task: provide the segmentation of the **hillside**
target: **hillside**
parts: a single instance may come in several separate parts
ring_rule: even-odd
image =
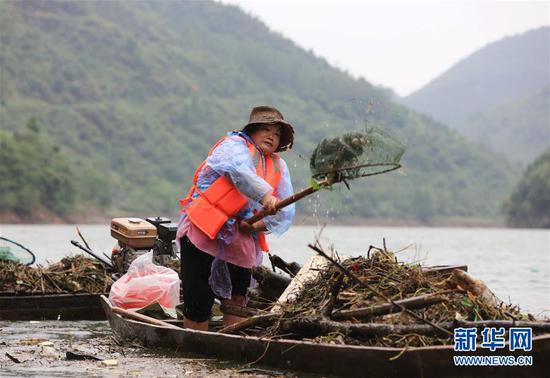
[[[260,104],[276,105],[296,127],[297,138],[294,150],[284,156],[291,168],[296,189],[309,185],[308,156],[321,138],[364,127],[367,102],[373,100],[373,111],[368,117],[368,125],[386,128],[406,144],[402,175],[395,173],[352,183],[352,192],[321,193],[319,201],[304,201],[299,210],[300,214],[321,214],[335,217],[380,218],[432,221],[451,218],[496,220],[499,216],[499,202],[510,193],[514,174],[507,164],[483,149],[471,145],[457,134],[393,102],[386,93],[363,80],[356,80],[268,29],[265,25],[234,7],[208,2],[82,2],[2,1],[0,5],[2,54],[0,58],[2,89],[0,103],[2,130],[12,134],[35,116],[42,131],[58,145],[68,160],[91,167],[93,172],[77,171],[73,180],[83,182],[94,176],[102,177],[104,200],[89,207],[106,215],[164,214],[176,216],[178,199],[188,187],[193,172],[215,140],[229,130],[241,127],[246,121],[251,107]]]
[[[475,52],[457,63],[439,77],[405,98],[405,103],[412,108],[425,113],[451,126],[460,124],[467,120],[472,114],[483,112],[489,108],[512,101],[518,97],[542,88],[550,82],[549,61],[549,44],[550,28],[544,27],[494,42]]]
[[[450,126],[466,136],[471,140],[482,144],[516,162],[528,163],[548,147],[550,143],[549,127],[550,111],[550,98],[548,90],[550,81],[550,27],[543,27],[491,43],[457,63],[439,77],[403,100],[406,105]]]
[[[3,224],[9,212],[34,221],[58,221],[58,217],[69,217],[75,209],[86,209],[92,207],[103,207],[109,205],[110,197],[103,189],[106,183],[102,176],[94,168],[82,163],[74,163],[61,151],[60,147],[50,140],[47,135],[43,135],[35,119],[31,119],[27,124],[12,134],[0,130],[0,189],[0,218]]]
[[[507,221],[509,225],[516,227],[525,227],[550,228],[550,149],[541,155],[527,168],[508,201],[504,204],[504,210],[507,215]]]
[[[474,141],[478,141],[483,145],[513,161],[520,162],[526,164],[535,160],[544,150],[550,146],[550,84],[543,88],[532,92],[511,102],[499,105],[480,114],[473,116],[461,126],[461,132]]]

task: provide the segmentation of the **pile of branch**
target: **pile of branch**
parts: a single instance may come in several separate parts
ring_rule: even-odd
[[[30,267],[8,261],[0,261],[0,294],[17,295],[67,294],[85,293],[96,294],[108,292],[113,281],[109,272],[105,270],[102,264],[94,260],[80,256],[64,257],[58,262],[43,266]]]
[[[263,337],[282,337],[328,343],[359,345],[400,347],[452,344],[454,327],[532,327],[535,334],[550,332],[550,322],[536,321],[531,315],[521,313],[518,307],[503,303],[491,292],[483,282],[474,279],[465,272],[458,269],[428,269],[416,264],[406,264],[398,262],[393,253],[385,248],[370,247],[368,255],[341,260],[330,256],[318,244],[310,247],[330,262],[325,269],[321,269],[314,279],[300,283],[300,290],[292,301],[272,303],[275,310],[268,312],[257,311],[251,317],[221,331],[227,333],[245,332],[253,327],[264,326]]]
[[[181,269],[181,262],[179,258],[171,258],[165,266],[172,269],[177,272],[179,273]]]

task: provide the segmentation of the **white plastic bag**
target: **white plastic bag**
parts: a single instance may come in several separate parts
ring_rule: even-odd
[[[125,274],[111,286],[109,297],[111,303],[115,306],[127,309],[142,308],[156,302],[167,308],[173,308],[179,303],[180,295],[180,282],[178,273],[171,269],[166,267],[155,265],[152,261],[152,252],[148,252],[134,260]]]

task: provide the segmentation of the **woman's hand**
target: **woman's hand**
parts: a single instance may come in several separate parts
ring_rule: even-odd
[[[265,223],[261,220],[257,222],[252,225],[244,220],[239,221],[239,228],[241,232],[249,235],[257,231],[266,231]]]
[[[243,233],[249,235],[256,231],[253,225],[250,224],[244,220],[241,220],[239,223],[239,230]]]
[[[260,204],[262,205],[264,210],[268,212],[269,215],[274,215],[277,211],[277,206],[278,202],[277,198],[270,193],[268,193],[261,199]]]

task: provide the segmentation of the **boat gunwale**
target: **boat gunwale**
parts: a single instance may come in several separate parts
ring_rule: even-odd
[[[50,298],[54,297],[61,298],[89,297],[96,296],[104,296],[109,294],[107,293],[73,293],[75,294],[67,293],[62,293],[40,294],[39,295],[33,294],[22,294],[12,293],[12,294],[5,292],[0,292],[0,299],[25,298]]]
[[[0,295],[0,321],[64,320],[70,321],[87,320],[106,320],[106,315],[102,305],[103,293],[91,294],[87,293],[71,294],[64,293],[62,294],[18,295]]]
[[[406,347],[402,348],[396,347],[364,346],[335,344],[321,343],[316,343],[309,341],[284,339],[282,338],[272,339],[264,337],[248,336],[221,333],[212,331],[204,331],[180,328],[171,328],[169,331],[200,335],[202,334],[210,336],[215,335],[220,337],[238,339],[246,339],[270,343],[274,342],[286,344],[290,344],[290,346],[298,345],[319,346],[338,349],[366,350],[373,351],[401,353],[412,353],[424,351],[436,351],[441,350],[454,352],[454,345],[450,344],[444,345],[438,345],[419,347]],[[118,317],[122,322],[134,323],[137,325],[166,330],[167,328],[162,326],[147,323],[132,319],[122,317],[122,316],[111,311],[110,314],[106,314],[109,321],[111,317]],[[545,334],[531,337],[533,342],[541,340],[550,339],[550,334]],[[108,299],[102,295],[101,300],[112,309],[113,307]],[[507,341],[505,346],[510,345]]]

